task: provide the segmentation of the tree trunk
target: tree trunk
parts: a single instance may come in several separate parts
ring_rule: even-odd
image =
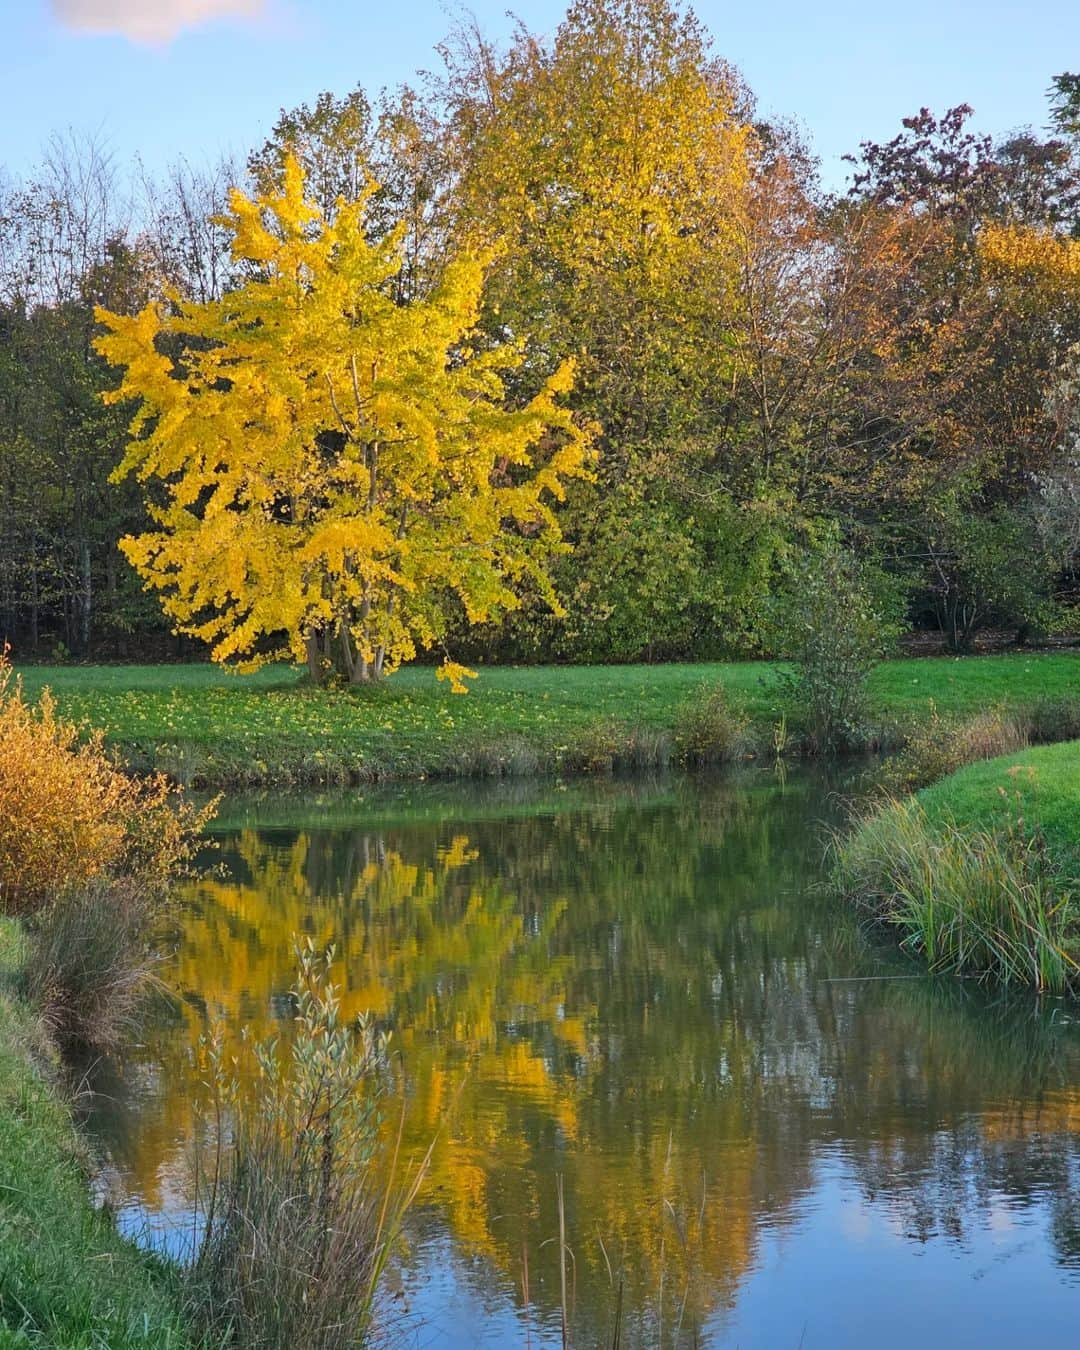
[[[320,649],[319,637],[318,633],[309,633],[305,640],[306,658],[310,678],[317,685],[321,685],[323,681],[322,653]]]
[[[81,588],[79,598],[80,630],[80,639],[81,649],[84,654],[88,651],[90,645],[92,602],[92,585],[91,560],[89,543],[84,540],[80,546]]]
[[[40,608],[37,551],[37,537],[36,531],[31,534],[30,563],[30,637],[32,650],[36,653],[39,647],[40,627]]]

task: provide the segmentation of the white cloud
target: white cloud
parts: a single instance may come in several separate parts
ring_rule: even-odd
[[[58,20],[67,27],[83,32],[120,34],[133,41],[147,43],[167,43],[185,29],[223,18],[257,19],[264,10],[266,0],[52,0],[52,8]]]

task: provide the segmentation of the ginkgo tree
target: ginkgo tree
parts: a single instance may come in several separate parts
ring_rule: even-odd
[[[485,258],[466,255],[447,266],[439,284],[423,302],[395,304],[391,285],[400,263],[400,236],[370,239],[365,225],[371,192],[337,205],[331,221],[306,197],[302,170],[290,157],[279,190],[251,197],[235,189],[225,219],[244,284],[217,301],[152,303],[132,318],[100,310],[99,352],[125,372],[111,400],[137,400],[129,445],[114,477],[134,474],[145,483],[154,529],[120,545],[180,631],[208,642],[214,659],[246,670],[275,659],[305,660],[319,681],[336,671],[355,684],[374,680],[441,640],[454,597],[471,623],[515,607],[523,583],[558,608],[544,565],[564,546],[554,510],[568,479],[589,473],[590,433],[563,405],[574,373],[563,363],[524,406],[509,408],[504,380],[522,358],[518,344],[479,342],[475,329],[483,292]],[[447,660],[440,671],[459,690],[463,668]]]

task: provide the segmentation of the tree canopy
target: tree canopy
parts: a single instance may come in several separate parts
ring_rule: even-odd
[[[249,279],[217,301],[151,303],[131,318],[99,308],[99,351],[125,374],[109,401],[136,400],[132,438],[116,476],[134,475],[151,486],[153,528],[120,544],[182,630],[210,644],[215,659],[249,668],[282,656],[306,660],[320,677],[332,666],[357,683],[377,677],[443,637],[448,593],[472,623],[515,606],[518,587],[525,579],[556,605],[543,565],[562,545],[552,505],[586,466],[589,436],[562,404],[573,370],[563,362],[523,406],[508,408],[504,379],[522,360],[518,345],[478,343],[475,331],[485,259],[467,256],[449,265],[430,299],[399,306],[388,291],[401,260],[398,234],[371,243],[364,230],[369,190],[352,202],[340,201],[332,222],[305,196],[303,170],[289,157],[282,187],[251,198],[235,190],[227,213],[234,261],[250,271]]]

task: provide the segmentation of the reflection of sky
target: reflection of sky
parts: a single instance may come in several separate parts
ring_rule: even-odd
[[[947,1346],[954,1350],[977,1343],[981,1350],[1011,1350],[1031,1344],[1034,1327],[1041,1345],[1073,1345],[1080,1298],[1076,1272],[1056,1266],[1041,1206],[1022,1210],[1002,1196],[991,1196],[981,1221],[969,1223],[960,1242],[943,1233],[919,1240],[907,1230],[901,1214],[884,1202],[870,1203],[840,1149],[823,1153],[812,1170],[812,1185],[782,1217],[762,1215],[756,1261],[745,1277],[733,1308],[717,1311],[706,1328],[706,1345],[743,1350],[910,1350],[914,1347]],[[526,1320],[518,1297],[456,1248],[447,1234],[435,1228],[412,1246],[408,1268],[389,1298],[390,1318],[409,1343],[431,1350],[453,1350],[460,1346],[519,1347],[528,1339],[537,1348],[561,1345],[560,1329],[551,1312],[541,1317],[534,1302]],[[130,1201],[117,1212],[121,1231],[148,1246],[175,1255],[190,1249],[191,1231],[172,1178],[161,1178],[172,1213],[164,1217]]]
[[[841,1155],[823,1157],[816,1168],[812,1200],[804,1204],[794,1227],[760,1229],[757,1266],[746,1276],[733,1311],[716,1315],[709,1328],[709,1344],[746,1350],[917,1350],[921,1347],[978,1347],[982,1350],[1076,1344],[1080,1294],[1075,1278],[1055,1264],[1046,1233],[1046,1215],[1036,1207],[1023,1213],[996,1196],[982,1222],[968,1223],[961,1243],[941,1233],[920,1241],[907,1232],[900,1216],[879,1203],[869,1204]]]

